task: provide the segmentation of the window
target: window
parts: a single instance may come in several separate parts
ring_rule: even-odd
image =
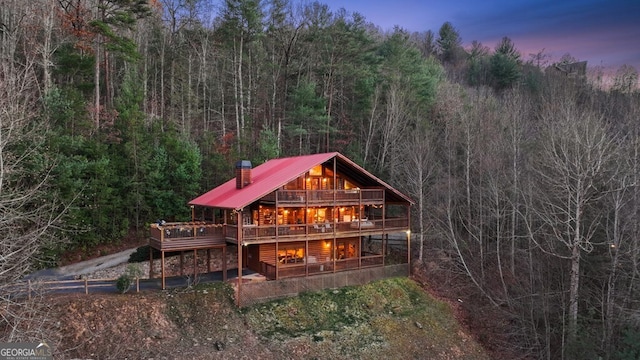
[[[315,166],[309,170],[309,175],[312,176],[322,176],[322,166],[320,165],[316,165],[318,166]]]
[[[287,264],[304,263],[304,246],[293,246],[289,245],[278,249],[278,261],[282,264]]]
[[[346,241],[344,242],[339,242],[337,243],[336,254],[338,260],[352,258],[356,257],[357,252],[356,249],[357,247],[355,241]]]

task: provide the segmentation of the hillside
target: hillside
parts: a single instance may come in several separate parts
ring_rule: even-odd
[[[225,284],[200,285],[194,289],[123,295],[79,295],[55,297],[50,303],[49,322],[60,337],[54,341],[57,354],[56,358],[159,359],[189,358],[194,359],[413,359],[421,358],[438,359],[489,359],[488,355],[459,325],[448,305],[431,297],[414,280],[400,278],[375,282],[361,287],[351,287],[308,294],[238,310],[233,304],[231,287]]]

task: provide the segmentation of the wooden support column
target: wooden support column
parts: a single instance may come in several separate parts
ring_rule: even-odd
[[[227,262],[226,245],[222,247],[222,261],[223,277],[223,281],[227,282]]]
[[[211,272],[210,261],[211,260],[210,257],[210,249],[208,249],[206,250],[207,262],[207,273],[209,273]]]
[[[153,270],[153,247],[149,246],[149,279],[152,279],[154,275]]]
[[[276,240],[275,245],[275,280],[278,280],[279,272],[279,267],[280,263],[278,260],[279,243]]]
[[[197,262],[197,249],[194,249],[193,252],[193,256],[194,274],[194,282],[197,275],[198,275]]]
[[[362,265],[362,236],[359,236],[358,239],[358,250],[357,248],[358,256],[358,269],[361,269]]]
[[[183,251],[180,251],[180,276],[182,276],[184,275],[183,271],[183,267],[184,257]]]
[[[382,246],[383,262],[383,266],[386,265],[386,244],[388,241],[388,234],[383,234],[381,238],[382,242]],[[386,239],[387,241],[384,240]]]
[[[411,229],[410,225],[411,221],[410,216],[410,205],[407,205],[406,209],[407,217],[407,228],[408,226],[407,235],[407,247],[408,267],[408,274],[411,275]],[[419,250],[422,251],[422,249]]]
[[[165,281],[165,252],[163,251],[161,251],[161,278],[162,290],[165,290],[166,286]]]
[[[411,231],[409,230],[407,230],[407,250],[408,270],[408,274],[411,275]]]
[[[243,244],[242,223],[242,212],[238,210],[236,214],[237,242],[237,261],[238,265],[237,274],[237,290],[238,288],[237,297],[237,306],[240,307],[241,303],[241,295],[242,273],[242,248]]]
[[[335,273],[336,271],[336,249],[337,243],[336,238],[335,236],[333,240],[332,251],[331,249],[332,255],[331,257],[332,261],[332,272]]]
[[[308,277],[309,275],[309,263],[308,259],[309,249],[309,239],[305,240],[305,276]]]

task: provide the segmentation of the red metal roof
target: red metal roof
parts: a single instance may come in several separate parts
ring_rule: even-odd
[[[405,201],[412,202],[409,198],[394,189],[339,153],[334,152],[275,159],[270,160],[256,167],[251,170],[251,183],[240,190],[236,188],[236,179],[234,178],[190,201],[189,205],[231,209],[241,209],[309,171],[313,167],[324,163],[336,157],[344,164],[375,183],[383,186]]]

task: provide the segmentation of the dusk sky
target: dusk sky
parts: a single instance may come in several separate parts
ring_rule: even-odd
[[[351,13],[357,12],[384,30],[391,30],[397,25],[411,32],[431,30],[436,34],[443,23],[449,20],[458,31],[464,46],[468,47],[472,41],[476,40],[493,50],[496,44],[502,37],[509,36],[522,55],[523,60],[530,60],[529,54],[543,50],[551,56],[551,62],[556,61],[563,55],[568,53],[579,60],[587,60],[590,67],[599,65],[609,68],[617,68],[624,64],[630,64],[640,71],[640,0],[451,0],[447,1],[427,0],[397,0],[393,1],[373,0],[326,0],[320,2],[328,5],[333,12],[341,7]]]

